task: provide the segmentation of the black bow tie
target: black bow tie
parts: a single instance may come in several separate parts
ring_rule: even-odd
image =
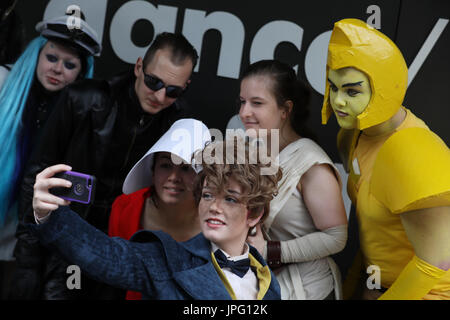
[[[243,259],[236,261],[228,260],[224,253],[219,249],[217,250],[216,250],[214,254],[217,262],[221,268],[230,268],[232,272],[242,278],[248,271],[250,267],[250,259],[248,258]]]

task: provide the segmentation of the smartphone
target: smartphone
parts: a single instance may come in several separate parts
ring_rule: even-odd
[[[62,187],[51,188],[49,191],[54,195],[66,200],[73,201],[85,204],[93,203],[94,198],[96,178],[94,176],[72,171],[66,171],[55,174],[54,177],[63,179],[68,180],[72,182],[72,186],[70,188]]]

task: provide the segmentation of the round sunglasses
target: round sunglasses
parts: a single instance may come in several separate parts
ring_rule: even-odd
[[[162,80],[155,76],[147,74],[143,71],[144,77],[144,82],[147,87],[151,90],[155,91],[159,91],[160,89],[165,88],[166,90],[166,96],[172,98],[177,98],[183,93],[184,89],[183,87],[171,85],[167,86]]]

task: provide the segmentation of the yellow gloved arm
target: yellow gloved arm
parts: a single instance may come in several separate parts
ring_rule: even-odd
[[[399,276],[389,289],[378,299],[381,300],[418,300],[423,298],[438,282],[441,278],[445,275],[446,271],[438,268],[428,263],[414,255],[413,259],[408,264],[403,270]]]
[[[403,270],[387,292],[380,297],[383,299],[421,299],[434,287],[450,268],[450,225],[450,207],[438,207],[412,211],[401,214],[401,220],[408,238],[414,249],[415,254],[413,258]]]

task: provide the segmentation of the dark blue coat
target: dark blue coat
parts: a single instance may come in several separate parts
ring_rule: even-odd
[[[135,234],[130,241],[120,238],[111,238],[87,223],[67,207],[62,207],[51,214],[48,221],[40,225],[28,225],[44,245],[55,248],[70,262],[80,267],[83,272],[97,280],[119,288],[142,292],[143,298],[158,299],[194,299],[205,300],[209,299],[224,300],[231,299],[211,260],[211,243],[201,234],[185,242],[178,243],[166,233],[159,231],[141,231]],[[280,299],[280,287],[272,272],[269,287],[263,299]],[[256,249],[250,246],[250,253],[265,267],[265,262]]]

